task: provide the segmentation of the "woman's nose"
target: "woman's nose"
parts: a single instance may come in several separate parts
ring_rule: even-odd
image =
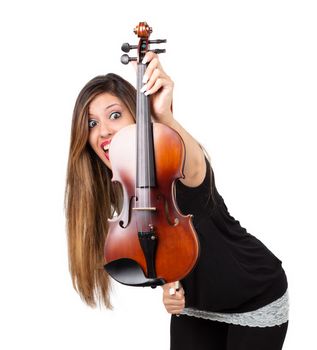
[[[105,138],[106,138],[113,134],[113,132],[112,128],[108,127],[110,126],[105,123],[102,123],[99,130],[100,130],[100,137]]]

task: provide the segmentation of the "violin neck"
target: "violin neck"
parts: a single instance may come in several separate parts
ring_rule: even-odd
[[[142,80],[147,66],[141,63],[138,63],[137,72],[137,96],[136,113],[137,135],[137,170],[136,179],[138,188],[144,188],[155,187],[155,165],[154,158],[153,135],[153,127],[151,119],[150,106],[150,101],[149,96],[145,96],[140,90],[143,85]]]

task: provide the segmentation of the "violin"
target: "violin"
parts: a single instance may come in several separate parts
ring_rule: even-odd
[[[151,44],[165,43],[166,39],[148,40],[152,30],[146,22],[140,22],[133,31],[139,38],[139,45],[122,44],[122,50],[128,52],[132,49],[137,49],[137,58],[132,58],[125,54],[121,57],[121,62],[126,64],[133,60],[137,60],[137,90],[136,123],[121,129],[113,137],[109,151],[109,156],[112,167],[112,181],[121,183],[123,193],[123,204],[122,209],[118,216],[109,220],[109,228],[104,247],[105,269],[110,276],[122,284],[133,286],[149,286],[154,287],[183,279],[194,268],[199,255],[199,243],[192,221],[192,215],[182,215],[177,206],[174,187],[177,180],[185,177],[182,172],[185,158],[185,147],[182,139],[178,133],[171,128],[162,124],[152,122],[150,110],[150,96],[146,96],[140,92],[142,85],[142,79],[147,66],[142,61]],[[154,53],[164,53],[165,49],[154,49]]]

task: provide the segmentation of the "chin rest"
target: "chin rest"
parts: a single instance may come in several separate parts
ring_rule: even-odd
[[[161,278],[147,278],[144,273],[141,267],[135,260],[127,258],[120,258],[122,259],[115,260],[111,262],[104,265],[104,267],[108,274],[117,281],[125,285],[134,286],[150,286],[154,288],[157,286],[165,284],[165,280]]]

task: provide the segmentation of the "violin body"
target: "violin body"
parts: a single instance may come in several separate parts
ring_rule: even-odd
[[[157,236],[157,246],[155,254],[155,268],[157,276],[163,278],[165,282],[170,282],[180,280],[188,274],[195,264],[199,249],[197,236],[192,234],[193,228],[190,215],[185,216],[180,213],[174,198],[174,182],[182,176],[182,169],[185,153],[183,141],[176,131],[162,124],[153,123],[153,131],[154,149],[157,184],[156,188],[136,188],[136,125],[131,125],[120,130],[113,138],[109,154],[113,170],[113,181],[118,181],[122,186],[124,194],[124,203],[122,212],[114,219],[109,221],[109,229],[105,247],[105,255],[107,263],[123,258],[128,258],[137,262],[141,267],[145,275],[148,276],[148,269],[146,259],[139,240],[138,234],[139,230],[148,231],[152,226]],[[149,194],[153,210],[139,210],[133,208],[144,208],[144,196],[147,201]]]

